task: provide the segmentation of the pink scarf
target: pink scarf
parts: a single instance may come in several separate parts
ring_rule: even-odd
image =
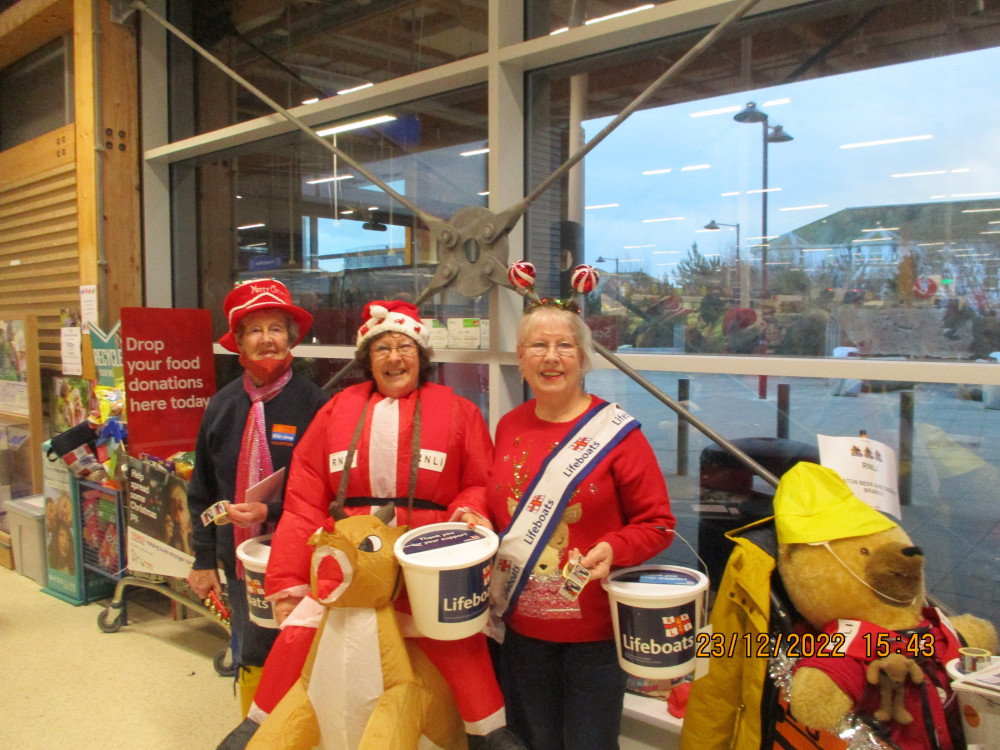
[[[243,503],[247,489],[273,473],[273,465],[268,447],[265,424],[264,405],[278,395],[291,378],[293,373],[290,366],[284,373],[271,383],[258,386],[254,384],[248,372],[244,372],[243,385],[251,401],[251,406],[244,429],[238,462],[234,503]],[[261,534],[262,524],[255,524],[249,528],[233,527],[235,548],[245,541]],[[237,555],[236,566],[237,574],[241,579],[245,576],[243,566]]]

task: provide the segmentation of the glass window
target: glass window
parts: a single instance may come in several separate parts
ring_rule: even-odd
[[[375,2],[318,2],[296,0],[280,3],[192,3],[190,23],[193,39],[280,105],[290,108],[324,99],[483,53],[487,44],[487,0],[466,0],[460,3],[441,3],[430,0]],[[195,132],[199,134],[273,113],[258,97],[236,84],[198,55],[194,55],[197,98]]]
[[[587,301],[587,317],[597,339],[730,441],[752,441],[758,456],[775,439],[814,456],[818,435],[855,436],[861,431],[893,448],[904,467],[903,525],[926,550],[929,590],[945,605],[998,620],[1000,601],[995,543],[999,386],[990,384],[1000,353],[996,271],[1000,210],[992,71],[997,68],[998,41],[990,15],[965,2],[797,3],[737,25],[589,154],[581,167],[536,198],[511,240],[535,265],[538,294],[566,296],[572,266],[586,261],[602,271],[601,286]],[[365,300],[420,293],[438,266],[433,240],[411,214],[298,132],[173,165],[175,294],[214,312],[216,335],[222,333],[221,302],[234,279],[269,274],[287,281],[298,301],[315,312],[314,346],[303,346],[296,364],[324,384],[346,364]],[[489,72],[494,93],[524,95],[524,175],[504,159],[510,145],[520,155],[522,134],[508,119],[519,112],[489,112],[485,85],[469,90],[464,75],[452,93],[391,107],[414,93],[389,91],[369,116],[392,114],[397,121],[337,135],[337,145],[423,210],[446,219],[464,207],[486,206],[486,145],[500,155],[495,195],[526,195],[604,127],[708,31],[701,30],[513,76],[504,68],[534,68],[508,48]],[[716,572],[729,551],[722,533],[769,510],[770,485],[739,470],[729,484],[714,467],[724,454],[692,426],[682,434],[676,415],[622,372],[601,363],[587,377],[587,390],[622,405],[641,419],[667,481],[679,528]],[[437,319],[438,378],[486,410],[488,389],[494,423],[521,393],[511,350],[471,353],[448,351],[451,322],[462,348],[475,348],[475,323],[487,319],[487,301],[447,294],[429,300],[425,310]],[[568,37],[541,39],[569,22],[574,6],[588,19],[627,9],[625,2],[498,3],[502,31],[527,23],[530,59],[566,59],[575,49],[604,49],[599,23],[580,48]],[[220,126],[266,113],[225,84],[216,103],[200,78],[202,131],[217,114]],[[500,289],[491,324],[505,333],[515,325],[508,292]],[[696,558],[676,542],[662,559],[697,567]],[[487,144],[487,116],[500,125],[501,141]],[[721,355],[712,357],[645,356],[643,352]],[[320,13],[320,9],[293,4],[280,12]],[[177,269],[184,264],[197,266],[188,284]],[[911,382],[918,373],[951,382]],[[782,355],[768,361],[723,355]],[[994,355],[992,364],[953,364]],[[413,59],[413,70],[438,63]],[[465,13],[465,2],[442,13]],[[219,357],[239,372],[235,357]]]
[[[6,150],[57,129],[73,121],[72,98],[72,51],[66,51],[71,39],[67,37],[52,42],[34,51],[0,71],[0,150]]]
[[[1000,166],[994,124],[1000,105],[976,92],[988,91],[1000,57],[983,18],[964,13],[970,34],[946,23],[953,13],[939,4],[919,2],[906,13],[891,2],[865,15],[830,11],[829,5],[756,20],[753,30],[721,42],[650,99],[586,157],[586,164],[529,213],[531,260],[544,269],[587,261],[604,276],[588,307],[599,340],[620,350],[831,356],[847,347],[864,356],[963,360],[981,358],[1000,348],[997,273],[1000,256]],[[536,184],[565,160],[576,131],[588,142],[693,42],[690,38],[670,41],[535,72],[529,78],[529,183]],[[552,232],[552,211],[560,212],[560,232]],[[911,37],[918,28],[928,32],[918,45]],[[795,45],[789,32],[811,40]]]
[[[267,276],[278,278],[288,285],[296,301],[314,312],[315,322],[308,343],[352,345],[364,305],[370,299],[418,298],[437,266],[437,246],[429,231],[414,216],[361,172],[299,131],[291,134],[174,165],[174,181],[183,184],[193,172],[198,185],[196,204],[198,223],[187,222],[192,232],[197,225],[202,304],[214,311],[216,336],[226,331],[221,302],[234,281]],[[466,205],[484,205],[486,188],[486,156],[479,152],[486,142],[485,87],[474,87],[316,129],[342,128],[328,137],[336,147],[421,210],[446,219]],[[430,299],[420,312],[446,326],[448,318],[487,318],[486,299],[468,299],[449,292]],[[358,128],[343,127],[381,119],[380,123]]]
[[[683,392],[694,414],[779,477],[796,459],[817,461],[819,436],[852,437],[864,430],[869,438],[890,448],[900,468],[901,523],[915,543],[927,552],[925,567],[928,589],[942,604],[959,612],[972,611],[995,621],[1000,615],[1000,591],[995,554],[990,554],[990,536],[1000,524],[1000,511],[993,488],[1000,479],[1000,453],[995,439],[1000,387],[990,386],[784,377],[767,379],[768,399],[761,399],[758,377],[645,371],[640,374],[674,399]],[[696,548],[709,569],[713,586],[717,586],[732,546],[723,533],[771,515],[773,488],[744,468],[695,428],[688,428],[686,440],[680,438],[675,414],[626,375],[614,369],[595,369],[587,375],[587,389],[641,417],[643,432],[654,448],[661,469],[666,474],[678,531]],[[661,558],[697,568],[698,562],[682,543],[674,543]],[[777,390],[786,389],[787,417],[784,428],[774,406]]]

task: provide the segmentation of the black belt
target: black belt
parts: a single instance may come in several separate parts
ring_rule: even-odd
[[[362,507],[373,506],[378,507],[394,503],[398,507],[406,507],[409,503],[409,497],[351,497],[344,500],[344,507]],[[412,503],[412,507],[416,509],[441,511],[447,510],[447,506],[442,505],[429,500],[417,498],[413,498]]]

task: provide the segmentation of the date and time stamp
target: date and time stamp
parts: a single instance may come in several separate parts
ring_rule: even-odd
[[[771,658],[781,653],[790,658],[843,658],[846,654],[847,638],[844,633],[794,633],[771,635],[764,633],[721,633],[699,632],[696,637],[695,658]],[[891,653],[900,653],[912,659],[934,658],[936,654],[935,634],[927,632],[912,633],[901,636],[893,636],[886,632],[870,633],[860,635],[854,649],[855,654],[859,649],[866,659],[871,660],[887,657]]]

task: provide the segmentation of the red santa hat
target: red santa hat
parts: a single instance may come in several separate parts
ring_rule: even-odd
[[[280,309],[287,313],[299,324],[299,338],[289,345],[294,346],[301,342],[312,325],[313,317],[308,311],[293,304],[290,292],[284,284],[274,279],[265,278],[238,282],[224,300],[224,311],[231,329],[219,339],[219,343],[228,350],[234,352],[239,352],[235,335],[242,320],[250,313],[266,309]]]
[[[430,349],[430,328],[422,322],[417,309],[412,303],[400,300],[374,300],[365,305],[362,316],[365,321],[358,331],[357,340],[357,347],[361,347],[364,342],[385,332],[397,332],[409,336],[422,348],[426,350]]]

